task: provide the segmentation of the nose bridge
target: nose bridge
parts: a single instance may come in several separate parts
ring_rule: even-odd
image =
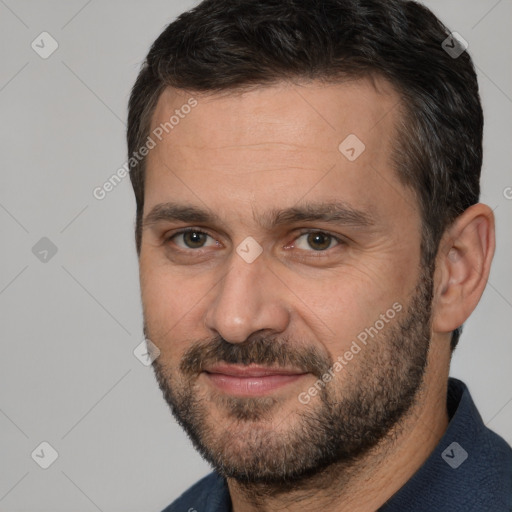
[[[213,292],[214,298],[208,308],[205,319],[206,328],[217,331],[227,341],[233,343],[242,343],[252,334],[263,329],[277,332],[281,332],[285,330],[289,320],[289,314],[283,301],[279,300],[277,284],[279,281],[268,267],[264,257],[260,255],[252,260],[244,256],[243,250],[251,250],[250,241],[240,244],[237,253],[233,253],[229,263],[229,267],[224,277]]]

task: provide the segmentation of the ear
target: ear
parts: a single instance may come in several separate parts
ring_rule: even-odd
[[[495,247],[495,224],[493,211],[486,204],[478,203],[465,210],[446,231],[441,240],[436,260],[435,285],[433,307],[433,331],[440,333],[449,333],[464,323],[476,307],[482,295],[488,280]]]

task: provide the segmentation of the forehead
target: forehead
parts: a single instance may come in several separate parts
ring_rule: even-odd
[[[387,202],[392,208],[397,189],[403,197],[407,193],[395,176],[390,158],[394,141],[396,120],[400,114],[400,97],[388,82],[377,78],[373,80],[361,79],[328,84],[315,81],[301,84],[281,83],[241,92],[226,91],[221,94],[196,93],[167,88],[160,97],[152,119],[151,134],[167,123],[168,129],[147,157],[146,191],[145,210],[172,197],[196,204],[207,201],[214,210],[233,209],[247,202],[280,206],[285,202],[292,204],[307,194],[309,199],[339,199],[349,202],[355,198],[360,206],[375,211],[375,202]],[[211,187],[215,188],[217,200],[212,198]],[[191,98],[198,104],[188,109]],[[356,152],[356,159],[346,158]]]
[[[229,145],[250,146],[255,144],[271,142],[301,144],[306,148],[332,150],[332,144],[337,142],[345,133],[357,133],[372,146],[385,134],[389,135],[398,111],[399,96],[389,83],[382,78],[374,77],[370,79],[355,79],[329,84],[316,81],[296,84],[282,82],[269,86],[262,86],[246,91],[224,91],[220,93],[197,93],[168,88],[162,92],[152,118],[151,131],[168,123],[173,114],[178,114],[192,97],[198,102],[191,115],[181,116],[172,123],[179,121],[179,125],[174,126],[164,141],[167,146],[179,151],[184,142],[193,142],[195,146],[207,149]]]

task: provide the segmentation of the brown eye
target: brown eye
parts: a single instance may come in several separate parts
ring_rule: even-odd
[[[334,246],[339,244],[339,241],[333,236],[327,233],[317,231],[313,232],[304,233],[298,237],[294,245],[299,249],[308,250],[312,249],[319,252],[329,249]],[[298,241],[305,238],[305,244]]]
[[[176,233],[168,239],[173,241],[177,246],[183,249],[199,249],[207,246],[206,243],[209,236],[208,234],[201,231],[191,229],[193,230],[187,230]],[[215,241],[213,241],[213,245],[215,245]]]
[[[202,247],[205,241],[207,235],[203,233],[192,231],[190,231],[183,234],[183,240],[186,245],[190,248],[195,248]]]

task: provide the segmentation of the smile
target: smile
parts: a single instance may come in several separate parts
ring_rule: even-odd
[[[220,390],[229,394],[240,396],[260,396],[274,391],[294,382],[307,375],[307,372],[291,369],[254,366],[216,365],[205,370],[204,373],[210,383]]]

